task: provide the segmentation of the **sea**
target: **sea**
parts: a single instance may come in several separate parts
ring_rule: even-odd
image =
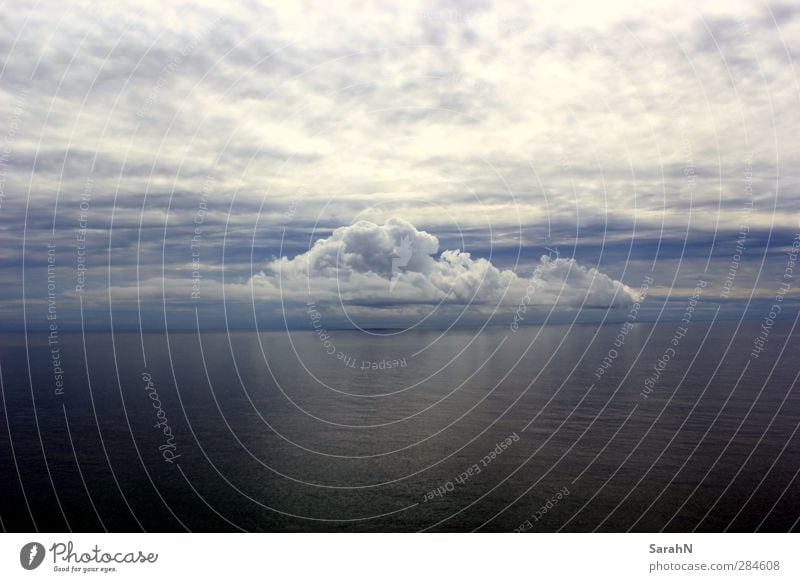
[[[800,518],[800,392],[797,388],[800,340],[792,321],[776,321],[765,334],[763,321],[711,321],[523,326],[396,330],[196,331],[50,333],[43,331],[0,333],[0,372],[3,414],[0,423],[0,525],[3,531],[82,532],[214,532],[237,531],[286,532],[706,532],[797,531]]]

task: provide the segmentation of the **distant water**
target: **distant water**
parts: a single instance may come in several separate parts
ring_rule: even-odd
[[[676,342],[676,323],[638,324],[620,337],[620,325],[591,326],[497,327],[443,331],[376,332],[334,331],[322,341],[314,332],[124,333],[61,334],[54,346],[41,334],[0,336],[3,417],[0,421],[0,520],[7,531],[184,531],[474,531],[778,531],[797,530],[800,516],[800,397],[795,383],[800,365],[798,336],[790,334],[791,322],[776,322],[758,358],[751,355],[761,322],[695,322]]]

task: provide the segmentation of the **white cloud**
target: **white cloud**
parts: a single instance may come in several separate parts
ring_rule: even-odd
[[[292,258],[283,257],[272,261],[250,281],[260,299],[283,297],[288,302],[308,300],[376,307],[385,306],[394,309],[401,305],[438,304],[501,306],[518,304],[526,294],[534,306],[563,308],[624,306],[635,296],[627,286],[594,269],[580,265],[573,259],[542,255],[531,277],[525,279],[510,269],[501,270],[484,258],[473,258],[469,252],[453,249],[440,251],[438,238],[399,218],[390,218],[380,225],[365,220],[337,229],[328,237],[317,240],[309,250]]]

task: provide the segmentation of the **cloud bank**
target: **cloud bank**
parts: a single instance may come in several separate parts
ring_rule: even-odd
[[[520,304],[523,297],[529,298],[532,306],[552,308],[603,307],[620,307],[629,304],[635,296],[630,288],[595,269],[578,264],[574,259],[542,255],[530,276],[525,277],[510,269],[499,269],[487,258],[473,258],[470,253],[459,249],[440,250],[437,237],[400,218],[390,218],[380,225],[364,220],[334,230],[329,237],[318,239],[309,250],[292,258],[284,257],[270,261],[263,270],[250,280],[261,298],[281,298],[290,303],[304,297],[314,301],[393,309],[405,305],[445,305],[508,306]]]

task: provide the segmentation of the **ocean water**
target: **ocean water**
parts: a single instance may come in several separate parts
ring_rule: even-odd
[[[800,396],[796,387],[799,341],[789,322],[776,322],[761,352],[752,354],[761,321],[694,322],[683,335],[674,322],[636,324],[620,336],[620,324],[441,330],[330,331],[325,339],[312,332],[61,333],[54,342],[41,332],[0,334],[3,417],[0,421],[0,520],[5,531],[638,531],[797,531],[800,514]]]

